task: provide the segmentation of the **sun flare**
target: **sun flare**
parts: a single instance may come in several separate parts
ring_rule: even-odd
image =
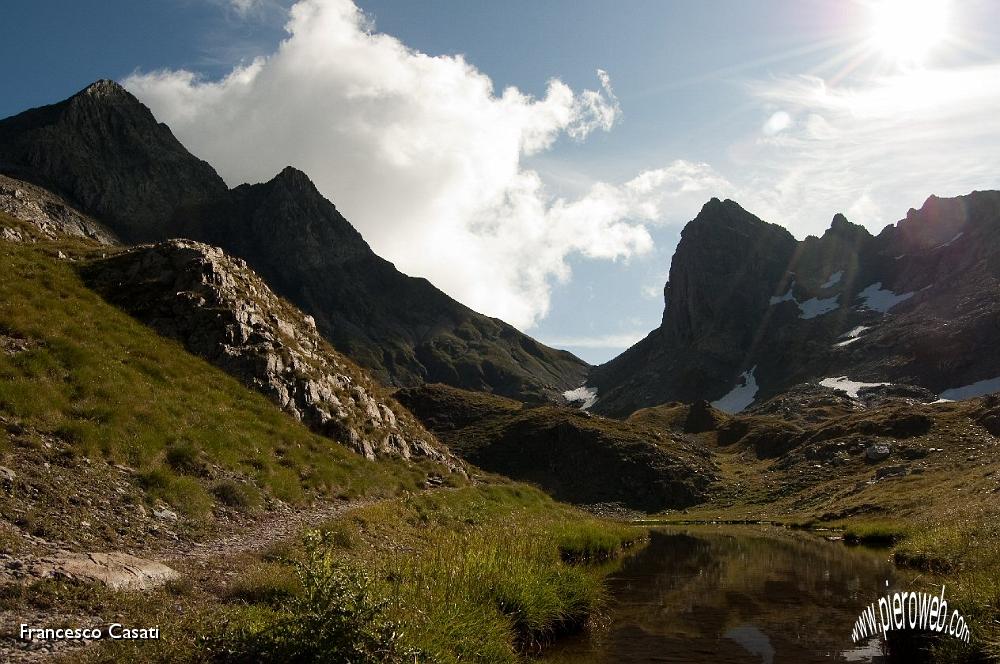
[[[922,63],[932,49],[947,37],[948,9],[948,0],[879,0],[872,5],[871,43],[875,47],[897,63],[906,65]]]

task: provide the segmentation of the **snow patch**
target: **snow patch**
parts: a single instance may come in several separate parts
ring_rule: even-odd
[[[755,376],[756,366],[741,375],[739,382],[731,391],[721,398],[711,403],[712,406],[727,413],[734,414],[742,411],[752,403],[759,389]]]
[[[795,283],[793,280],[785,294],[778,296],[771,296],[769,303],[772,306],[783,302],[790,301],[795,301],[793,293]]]
[[[859,340],[863,332],[871,328],[868,326],[860,325],[839,336],[847,340],[834,344],[834,348],[847,346]]]
[[[939,398],[943,400],[954,401],[974,398],[996,392],[1000,392],[1000,377],[983,380],[965,386],[947,389],[940,394]]]
[[[864,300],[864,304],[862,306],[871,310],[885,313],[897,305],[913,296],[914,292],[903,293],[898,295],[889,290],[883,290],[881,282],[877,282],[869,286],[859,293],[858,297]]]
[[[580,410],[586,410],[590,408],[596,403],[598,393],[596,388],[587,387],[586,385],[581,385],[580,387],[564,392],[563,395],[566,400],[571,403],[581,402]]]
[[[853,398],[858,398],[858,392],[862,389],[871,387],[875,387],[891,385],[891,383],[882,382],[878,383],[867,383],[850,380],[847,376],[833,378],[829,377],[823,379],[818,383],[822,386],[835,390],[843,392]]]
[[[795,283],[794,280],[789,287],[788,291],[782,295],[778,296],[771,296],[768,303],[772,306],[785,302],[794,302],[800,311],[799,319],[811,319],[830,312],[838,308],[838,296],[820,299],[815,297],[801,303],[797,301],[793,294]]]
[[[960,232],[948,241],[934,248],[935,250],[938,249],[948,247],[964,235],[964,232]]]
[[[843,269],[830,275],[827,281],[820,287],[824,289],[830,288],[840,282],[843,276]]]
[[[841,335],[841,338],[847,338],[852,339],[857,338],[865,331],[872,328],[870,326],[860,325]]]
[[[830,312],[836,310],[839,306],[838,302],[839,296],[832,296],[834,297],[820,299],[815,297],[802,303],[798,303],[800,310],[800,319],[811,319]]]

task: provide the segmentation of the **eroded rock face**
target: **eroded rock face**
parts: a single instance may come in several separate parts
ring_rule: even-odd
[[[312,319],[276,296],[242,259],[230,257],[220,249],[194,241],[172,240],[153,245],[144,245],[91,264],[82,270],[89,284],[110,301],[165,335],[180,340],[190,352],[203,358],[267,396],[302,423],[369,458],[384,456],[430,459],[457,470],[461,464],[403,409],[382,394],[363,373],[330,347],[319,334]]]
[[[116,244],[117,240],[114,234],[100,223],[77,211],[62,199],[41,188],[19,180],[0,175],[0,212],[32,225],[44,236],[53,239],[62,236],[86,238],[104,244]],[[19,229],[6,226],[0,221],[0,237],[6,240],[20,242],[26,239],[24,235]]]

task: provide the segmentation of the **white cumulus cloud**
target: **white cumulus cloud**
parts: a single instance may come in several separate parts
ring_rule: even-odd
[[[380,34],[351,0],[302,0],[291,8],[286,28],[288,36],[275,51],[236,68],[224,79],[212,81],[184,69],[136,73],[123,82],[194,152],[214,165],[230,185],[268,180],[287,164],[303,169],[379,252],[407,273],[423,276],[469,306],[527,329],[547,313],[551,284],[570,278],[567,257],[575,252],[596,259],[621,259],[650,250],[652,242],[644,224],[655,221],[670,207],[696,195],[700,203],[714,185],[726,182],[707,166],[680,161],[619,184],[598,183],[574,201],[551,196],[538,173],[522,166],[522,157],[548,150],[561,135],[581,141],[594,131],[609,131],[622,115],[607,72],[597,70],[599,89],[576,92],[558,80],[549,81],[545,95],[537,99],[512,87],[496,92],[489,77],[458,56],[430,56],[407,47],[392,35]]]

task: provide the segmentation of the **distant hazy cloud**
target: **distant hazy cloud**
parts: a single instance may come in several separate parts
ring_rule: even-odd
[[[283,8],[282,0],[210,0],[213,2],[226,6],[242,18],[259,18],[277,11],[281,11]]]
[[[761,216],[790,228],[797,236],[822,233],[838,210],[875,231],[902,218],[910,206],[918,207],[930,193],[946,196],[964,194],[975,188],[997,188],[1000,169],[1000,112],[1000,63],[985,66],[945,69],[911,70],[865,82],[832,86],[815,77],[784,78],[752,84],[750,92],[768,108],[781,108],[766,122],[762,136],[734,150],[738,166],[746,166],[747,175],[739,180],[745,204]]]
[[[521,157],[548,149],[562,135],[581,141],[594,131],[609,131],[621,115],[607,72],[598,70],[599,89],[575,92],[559,80],[550,80],[544,98],[535,98],[510,87],[497,94],[490,79],[459,56],[430,56],[411,49],[390,35],[376,33],[366,16],[349,0],[301,0],[290,9],[286,39],[276,51],[237,68],[221,81],[207,81],[185,70],[136,73],[124,83],[199,156],[215,165],[230,185],[267,180],[289,163],[305,171],[379,252],[407,273],[423,276],[468,305],[527,329],[548,311],[551,284],[569,277],[568,255],[576,253],[599,259],[619,259],[650,250],[652,242],[643,223],[657,220],[669,206],[698,206],[723,179],[705,165],[678,162],[619,184],[597,183],[579,199],[552,198],[537,172],[522,167]]]
[[[627,349],[648,335],[649,331],[643,330],[629,333],[615,333],[596,336],[564,337],[544,338],[544,343],[558,348],[617,349]]]

